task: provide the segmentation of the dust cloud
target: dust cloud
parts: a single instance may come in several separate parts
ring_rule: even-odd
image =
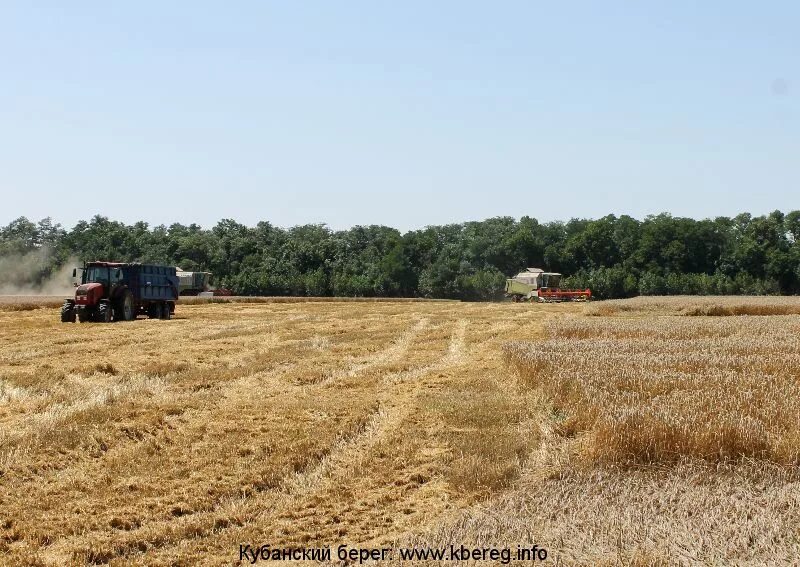
[[[73,294],[72,275],[73,267],[78,265],[78,259],[70,258],[59,268],[47,276],[49,270],[53,260],[52,251],[46,246],[24,254],[14,254],[0,256],[0,295],[69,295]]]

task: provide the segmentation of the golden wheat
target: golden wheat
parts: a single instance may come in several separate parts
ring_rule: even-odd
[[[653,314],[699,316],[783,315],[800,315],[800,297],[793,296],[641,296],[629,299],[613,300],[592,303],[586,310],[587,315],[601,316],[628,315],[649,315]]]
[[[762,458],[785,464],[800,463],[800,399],[800,319],[793,316],[749,317],[738,320],[683,318],[605,319],[562,321],[550,325],[551,339],[535,343],[513,343],[504,349],[507,357],[530,383],[546,393],[564,418],[558,425],[567,434],[586,433],[585,452],[589,460],[618,463],[653,463],[678,460],[685,455],[715,461],[745,458]]]

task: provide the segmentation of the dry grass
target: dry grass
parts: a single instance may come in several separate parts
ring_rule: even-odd
[[[312,302],[335,303],[349,302],[354,303],[374,303],[378,302],[399,303],[434,302],[443,303],[455,303],[454,300],[412,298],[350,297],[344,298],[322,297],[254,296],[223,296],[211,297],[181,296],[178,301],[178,305],[198,305],[236,303],[308,303]],[[33,295],[0,295],[0,311],[24,311],[43,308],[51,308],[60,307],[67,296]]]
[[[59,565],[225,565],[237,562],[240,542],[281,546],[392,545],[543,546],[560,565],[789,564],[800,554],[800,488],[797,411],[800,370],[800,318],[794,315],[763,317],[677,317],[671,308],[617,312],[611,317],[580,315],[601,305],[475,304],[443,302],[364,302],[306,301],[179,305],[175,320],[106,324],[59,324],[56,308],[0,312],[0,564]]]
[[[414,298],[356,297],[330,297],[308,296],[223,296],[207,297],[185,296],[180,298],[180,303],[188,305],[195,304],[244,303],[294,303],[327,302],[340,303],[344,302],[357,303],[365,303],[385,302],[390,303],[445,302],[457,302],[454,300]]]
[[[701,316],[675,317],[686,307],[674,298],[654,298],[635,302],[636,309],[612,310],[613,317],[598,317],[597,308],[610,302],[587,307],[594,317],[549,318],[546,339],[509,342],[503,350],[525,393],[547,411],[539,420],[540,441],[521,468],[518,479],[490,501],[452,514],[399,541],[399,545],[441,549],[455,542],[472,547],[534,545],[548,549],[550,559],[569,565],[791,565],[800,557],[800,488],[798,407],[800,391],[800,317],[790,315],[741,317],[735,320]],[[775,306],[783,303],[791,311],[794,299],[702,299],[706,306],[719,302],[727,308],[745,304],[748,309],[782,313]],[[452,563],[430,561],[419,564],[448,565]]]
[[[107,324],[60,324],[56,308],[0,312],[0,539],[0,564],[189,564],[229,564],[237,559],[240,542],[268,542],[274,545],[328,544],[391,541],[419,529],[451,511],[494,496],[511,487],[538,441],[529,428],[536,415],[502,361],[499,347],[515,318],[539,317],[545,308],[449,302],[266,301],[179,305],[174,320]]]
[[[677,315],[694,316],[793,315],[800,315],[800,297],[794,296],[642,296],[629,299],[613,300],[591,303],[585,314],[594,316],[637,315]]]
[[[503,494],[488,504],[461,512],[422,533],[404,539],[400,545],[422,547],[445,547],[455,542],[474,547],[496,546],[498,542],[527,545],[536,544],[548,550],[550,560],[566,565],[598,566],[737,565],[795,565],[800,551],[797,527],[800,517],[800,479],[783,468],[755,462],[712,466],[695,462],[685,462],[666,469],[641,468],[628,470],[576,471],[567,463],[557,475],[542,479],[532,467],[511,491]],[[421,565],[453,565],[449,562],[416,562]]]
[[[28,311],[36,309],[60,307],[63,303],[65,297],[57,296],[42,296],[20,295],[0,295],[0,311]]]
[[[563,419],[557,424],[564,434],[586,433],[584,452],[592,462],[627,463],[662,463],[692,457],[716,462],[751,457],[789,465],[800,463],[800,395],[800,320],[793,316],[751,317],[739,324],[713,318],[700,320],[696,318],[597,319],[562,322],[550,326],[551,339],[536,343],[516,343],[506,346],[506,356],[529,382],[546,393]]]
[[[438,415],[446,430],[446,438],[453,454],[444,476],[452,487],[463,492],[478,492],[487,496],[512,484],[531,452],[539,443],[538,429],[534,422],[540,408],[533,404],[527,392],[508,391],[508,385],[492,381],[480,379],[461,384],[456,393],[450,391],[431,397],[427,403],[428,409]]]

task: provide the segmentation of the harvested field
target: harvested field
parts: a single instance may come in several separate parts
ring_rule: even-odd
[[[615,311],[612,316],[584,315],[605,305],[474,304],[450,302],[331,301],[265,302],[184,303],[171,321],[64,325],[53,307],[0,313],[0,563],[39,565],[225,565],[239,563],[239,544],[333,548],[341,544],[366,547],[511,547],[539,544],[560,564],[605,565],[791,563],[800,553],[800,487],[797,416],[800,316],[682,317],[679,309]]]
[[[179,300],[180,304],[188,305],[199,304],[240,303],[307,303],[311,302],[360,303],[417,303],[421,302],[434,303],[455,303],[455,300],[440,299],[406,298],[364,297],[328,297],[306,296],[216,296],[212,297],[190,296],[182,296]]]
[[[506,491],[518,478],[526,460],[538,443],[538,407],[508,374],[500,354],[500,345],[518,325],[571,308],[429,302],[329,302],[182,305],[171,322],[142,319],[126,324],[60,324],[56,309],[0,312],[0,517],[0,551],[10,563],[75,564],[96,563],[187,564],[200,557],[205,564],[229,564],[238,558],[238,543],[268,543],[272,545],[377,544],[392,541],[459,509]]]
[[[62,296],[8,295],[0,295],[0,311],[23,311],[44,308],[48,308],[59,307],[63,304],[64,300],[69,294]]]
[[[219,296],[213,297],[181,296],[178,301],[179,305],[215,304],[226,303],[279,303],[340,302],[362,303],[389,302],[396,303],[419,302],[454,302],[451,300],[405,298],[351,297],[347,298],[282,296],[278,297],[260,296]],[[20,311],[44,308],[60,307],[63,303],[65,298],[72,294],[66,292],[63,296],[41,295],[0,295],[0,311]]]

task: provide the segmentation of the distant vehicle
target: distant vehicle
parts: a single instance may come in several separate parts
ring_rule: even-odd
[[[578,290],[564,289],[559,288],[562,274],[558,273],[546,272],[538,268],[528,268],[512,278],[506,280],[505,295],[516,302],[524,300],[544,302],[585,301],[591,298],[591,289]]]
[[[176,274],[179,280],[179,295],[184,296],[229,296],[233,294],[230,290],[222,288],[214,288],[213,274],[211,272],[189,271],[185,271],[176,266]]]
[[[175,302],[178,298],[178,280],[174,267],[168,266],[94,261],[73,270],[73,277],[77,277],[78,270],[82,271],[80,284],[76,284],[75,297],[66,299],[61,310],[61,322],[96,322],[131,321],[141,314],[157,319],[170,319],[175,308]]]

